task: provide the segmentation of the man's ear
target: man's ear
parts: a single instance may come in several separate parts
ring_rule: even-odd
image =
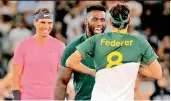
[[[109,18],[108,22],[111,26],[112,24],[112,22],[110,18]]]
[[[88,19],[86,17],[84,20],[84,24],[87,25],[88,25]]]
[[[131,17],[129,17],[128,24],[132,23],[131,22]]]
[[[37,20],[34,19],[33,22],[34,26],[38,25],[37,24]]]

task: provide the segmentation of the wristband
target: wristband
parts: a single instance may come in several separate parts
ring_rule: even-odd
[[[14,90],[12,91],[13,97],[13,99],[16,100],[21,100],[21,97],[20,90]]]

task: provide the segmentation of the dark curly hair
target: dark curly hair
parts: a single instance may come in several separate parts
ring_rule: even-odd
[[[86,10],[87,13],[91,12],[93,10],[97,10],[106,12],[106,10],[105,6],[99,5],[90,5],[92,6],[88,6]]]
[[[129,18],[130,10],[128,6],[122,3],[119,3],[119,2],[115,4],[110,10],[111,11],[109,11],[111,16],[111,20],[113,20],[112,23],[113,26],[120,29],[124,29],[128,24],[129,22]]]

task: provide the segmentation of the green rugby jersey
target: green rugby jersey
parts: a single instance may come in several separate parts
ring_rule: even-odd
[[[76,94],[75,96],[75,100],[89,100],[91,99],[91,95],[93,87],[95,82],[95,78],[89,75],[84,74],[74,71],[73,70],[74,75],[73,82],[74,82],[75,94]],[[63,57],[62,55],[60,66],[61,65],[63,66],[66,67],[65,63],[66,63],[67,58],[73,53],[76,51],[76,46],[77,46],[83,42],[88,38],[85,32],[84,35],[83,35],[79,38],[70,44],[66,47],[63,53]],[[82,61],[83,64],[94,69],[95,68],[93,60],[93,58],[89,57],[91,58],[88,58]]]
[[[79,51],[83,58],[92,57],[94,57],[94,59],[96,71],[98,71],[105,68],[110,68],[119,65],[132,62],[149,64],[158,58],[158,57],[146,39],[139,35],[124,34],[113,32],[107,32],[109,33],[99,34],[94,36],[88,39],[84,42],[78,46],[77,45],[77,50]]]

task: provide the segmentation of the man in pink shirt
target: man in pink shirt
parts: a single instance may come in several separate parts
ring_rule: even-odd
[[[17,47],[14,54],[13,61],[13,83],[14,87],[12,92],[14,97],[14,100],[52,100],[53,98],[53,93],[55,82],[56,77],[58,70],[60,59],[63,51],[65,47],[64,43],[63,43],[52,37],[48,34],[51,32],[53,25],[53,17],[49,10],[45,8],[41,9],[39,9],[35,14],[34,24],[36,29],[36,33],[35,35],[20,42]]]

